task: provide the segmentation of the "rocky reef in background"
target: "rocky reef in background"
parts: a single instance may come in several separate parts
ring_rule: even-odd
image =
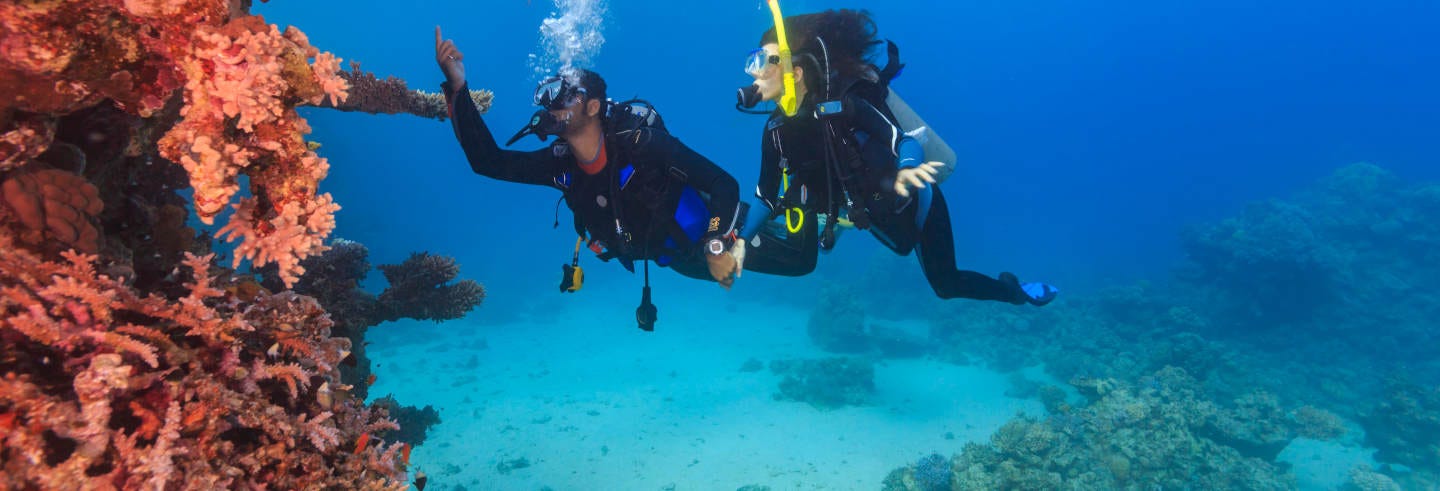
[[[1182,237],[1187,258],[1168,281],[1117,286],[1089,295],[1071,295],[1042,310],[972,302],[947,302],[932,310],[928,355],[958,363],[978,361],[1005,372],[1043,363],[1048,374],[1089,397],[1071,401],[1060,387],[1043,386],[1031,391],[1050,409],[1044,418],[1019,417],[996,433],[988,444],[971,444],[954,457],[934,456],[895,470],[886,481],[887,489],[1165,489],[1202,482],[1206,488],[1290,489],[1295,485],[1275,456],[1295,438],[1342,438],[1376,448],[1380,469],[1356,468],[1349,484],[1362,489],[1427,489],[1440,483],[1440,392],[1440,343],[1436,343],[1435,320],[1440,312],[1440,183],[1412,183],[1368,163],[1343,167],[1292,197],[1254,203],[1232,218],[1188,227]],[[1364,436],[1347,434],[1346,419],[1363,428]]]

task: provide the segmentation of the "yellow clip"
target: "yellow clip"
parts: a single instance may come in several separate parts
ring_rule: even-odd
[[[787,209],[785,213],[787,230],[790,234],[797,234],[803,229],[804,223],[804,213],[802,209],[798,207],[794,207]],[[797,218],[792,219],[792,211]]]

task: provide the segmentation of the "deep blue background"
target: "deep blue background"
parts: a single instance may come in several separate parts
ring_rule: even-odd
[[[991,274],[1010,269],[1025,279],[1050,279],[1073,292],[1137,278],[1163,278],[1182,256],[1176,236],[1184,225],[1231,216],[1246,202],[1285,195],[1346,164],[1368,160],[1413,181],[1440,179],[1440,34],[1440,3],[1425,1],[1136,1],[929,2],[896,0],[850,2],[784,1],[787,15],[841,6],[871,10],[883,36],[898,42],[908,67],[894,87],[959,152],[960,168],[943,187],[951,204],[961,266]],[[368,244],[374,262],[399,262],[413,249],[457,256],[465,276],[479,279],[491,289],[486,311],[497,315],[554,301],[559,262],[567,261],[573,241],[567,212],[552,230],[555,191],[497,182],[472,174],[447,124],[408,116],[376,116],[306,110],[317,140],[334,167],[322,187],[342,204],[337,235]],[[771,18],[761,2],[614,2],[606,16],[606,43],[592,68],[607,77],[613,97],[643,96],[658,105],[674,135],[734,173],[747,197],[757,176],[761,118],[734,112],[734,88],[749,82],[740,66]],[[438,23],[465,53],[471,87],[492,89],[497,101],[487,120],[502,141],[526,121],[534,81],[526,57],[538,51],[538,26],[555,8],[547,2],[374,1],[326,2],[279,0],[253,8],[273,23],[299,25],[315,45],[378,74],[403,77],[414,87],[435,91],[442,78],[433,60],[433,29]],[[853,282],[879,249],[875,241],[855,233],[823,261],[816,277]],[[616,315],[627,316],[640,282],[615,266],[584,258],[593,295],[614,293],[624,300]],[[720,295],[719,289],[663,271],[655,274],[673,306],[686,291]],[[745,297],[812,282],[745,276],[730,295]],[[892,295],[932,295],[916,275],[916,283],[887,289]],[[513,148],[538,148],[533,138]]]

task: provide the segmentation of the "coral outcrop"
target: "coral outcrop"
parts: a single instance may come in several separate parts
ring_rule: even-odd
[[[411,444],[394,440],[399,428],[385,407],[367,407],[341,375],[358,345],[332,331],[332,318],[314,298],[285,290],[305,275],[304,261],[325,251],[338,205],[318,188],[330,165],[305,138],[311,129],[295,110],[299,105],[343,107],[351,88],[336,56],[313,47],[299,29],[274,26],[248,12],[249,0],[0,1],[0,489],[402,489]],[[229,268],[214,264],[213,236],[187,226],[188,210],[208,225],[228,209],[233,211],[218,234],[238,243]],[[458,282],[441,300],[459,300],[423,313],[428,319],[446,318],[473,309],[483,292],[475,283]],[[234,269],[247,259],[280,280],[269,289]],[[453,279],[454,265],[434,258],[427,278]]]
[[[237,487],[403,489],[402,443],[355,444],[371,433],[397,427],[386,415],[345,396],[337,366],[349,353],[349,340],[330,337],[328,317],[313,299],[287,292],[243,302],[215,286],[209,257],[188,256],[189,294],[177,299],[141,294],[95,270],[95,256],[66,251],[63,262],[49,262],[17,246],[10,235],[0,233],[0,336],[6,349],[0,355],[0,425],[5,428],[0,458],[6,488],[233,488]]]
[[[1241,418],[1251,414],[1244,408],[1223,408],[1205,399],[1196,381],[1179,369],[1171,368],[1156,372],[1139,385],[1130,385],[1111,380],[1102,384],[1086,383],[1098,400],[1088,406],[1051,415],[1043,420],[1023,415],[1007,423],[992,436],[989,443],[970,443],[943,468],[931,458],[893,471],[886,480],[885,489],[895,491],[1009,489],[1037,490],[1078,489],[1294,489],[1295,479],[1280,466],[1212,438],[1210,429],[1217,419]],[[935,484],[936,476],[950,476],[944,487]],[[1274,419],[1264,419],[1255,425],[1278,425]]]

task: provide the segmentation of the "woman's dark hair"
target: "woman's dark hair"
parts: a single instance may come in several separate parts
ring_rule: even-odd
[[[803,66],[807,74],[812,73],[816,76],[807,76],[807,87],[812,90],[819,88],[824,79],[823,63],[827,52],[831,70],[844,77],[865,77],[874,62],[869,52],[871,48],[881,43],[877,38],[877,27],[869,12],[864,10],[833,9],[818,13],[790,16],[785,18],[787,37],[796,64]],[[775,28],[771,27],[761,36],[760,45],[778,42]],[[817,37],[823,40],[824,49]]]

